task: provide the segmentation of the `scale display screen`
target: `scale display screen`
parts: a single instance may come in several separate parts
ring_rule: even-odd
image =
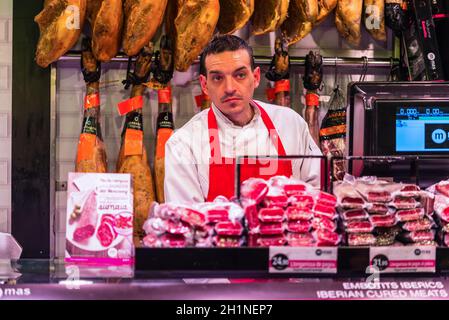
[[[449,106],[444,106],[437,104],[430,104],[426,106],[414,105],[396,106],[396,152],[415,152],[419,153],[436,152],[449,152]]]
[[[364,126],[365,134],[364,138],[365,154],[376,155],[440,155],[449,154],[449,100],[399,100],[377,100],[372,114],[365,117],[365,122]]]

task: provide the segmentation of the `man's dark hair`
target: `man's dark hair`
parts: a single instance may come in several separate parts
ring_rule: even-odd
[[[253,49],[249,46],[247,42],[239,37],[234,35],[217,35],[211,40],[207,46],[202,52],[200,56],[200,74],[206,76],[207,72],[205,62],[207,56],[213,54],[217,54],[228,51],[236,51],[242,49],[246,50],[250,58],[251,65],[251,69],[254,70],[255,66],[254,58],[253,53]]]

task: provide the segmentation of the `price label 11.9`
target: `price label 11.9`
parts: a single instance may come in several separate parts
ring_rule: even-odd
[[[370,266],[369,270],[372,272],[376,271],[380,273],[394,273],[417,272],[434,273],[436,266],[436,248],[433,246],[411,246],[407,247],[370,247]]]

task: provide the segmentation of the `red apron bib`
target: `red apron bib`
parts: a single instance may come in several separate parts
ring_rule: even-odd
[[[226,158],[221,156],[220,144],[218,134],[218,127],[215,115],[211,107],[208,113],[208,126],[210,143],[211,155],[209,167],[209,189],[206,201],[213,201],[217,196],[222,195],[230,198],[235,195],[235,174],[236,158]],[[240,183],[252,177],[267,179],[277,175],[283,175],[289,177],[292,175],[292,169],[291,160],[265,160],[245,159],[241,165],[241,175]],[[286,156],[286,152],[275,127],[265,110],[259,105],[253,101],[260,111],[261,117],[269,133],[270,138],[276,149],[279,156]]]

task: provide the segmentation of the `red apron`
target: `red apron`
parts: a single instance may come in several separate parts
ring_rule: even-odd
[[[221,156],[220,144],[218,134],[218,127],[215,115],[211,107],[208,114],[208,125],[211,154],[209,169],[209,189],[206,201],[213,201],[217,196],[222,195],[230,198],[235,195],[235,174],[236,158],[225,158]],[[283,175],[289,177],[292,175],[292,169],[291,160],[265,160],[245,159],[240,167],[240,171],[241,177],[240,182],[244,181],[252,177],[267,179],[277,175]],[[269,133],[270,138],[276,149],[279,156],[285,156],[286,154],[284,147],[278,133],[266,111],[259,105],[253,101],[260,111],[261,117]]]

